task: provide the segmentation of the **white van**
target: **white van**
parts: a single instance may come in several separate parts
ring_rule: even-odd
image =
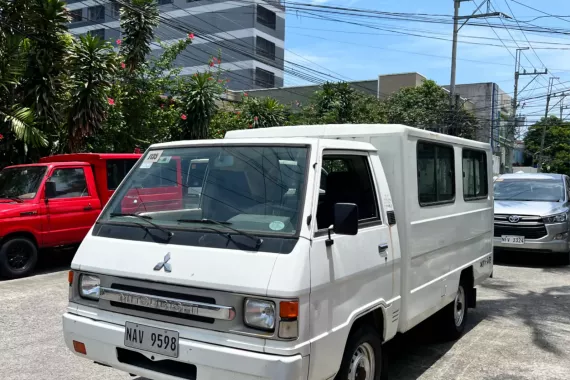
[[[444,337],[458,339],[465,327],[468,307],[475,307],[476,286],[492,274],[493,209],[490,147],[486,144],[398,125],[330,125],[287,127],[229,132],[224,140],[175,142],[153,145],[124,180],[75,255],[70,274],[69,306],[63,317],[64,341],[73,352],[95,362],[152,379],[379,379],[385,375],[383,344],[436,313]],[[161,157],[202,157],[210,159],[199,208],[155,210],[131,215],[121,212],[136,173],[155,165]],[[279,164],[285,159],[297,165]]]

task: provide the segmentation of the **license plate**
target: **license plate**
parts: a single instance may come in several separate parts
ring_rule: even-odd
[[[125,346],[166,356],[178,358],[179,353],[179,333],[175,331],[161,329],[153,327],[130,322],[126,322],[124,341]]]
[[[525,243],[525,239],[524,236],[517,236],[503,235],[501,236],[502,240],[502,243],[515,244],[523,244]]]

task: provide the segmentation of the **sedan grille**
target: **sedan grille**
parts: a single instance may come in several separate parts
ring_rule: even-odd
[[[544,225],[524,225],[510,226],[495,224],[494,229],[494,237],[501,237],[502,235],[506,235],[523,236],[527,239],[539,239],[547,235],[547,231]]]

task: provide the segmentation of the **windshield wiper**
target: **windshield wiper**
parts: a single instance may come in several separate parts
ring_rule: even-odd
[[[211,219],[180,219],[176,222],[185,223],[193,223],[212,224],[222,226],[231,230],[252,240],[256,242],[256,248],[258,248],[262,245],[263,241],[261,238],[243,231],[230,227],[231,223],[230,222],[218,221]]]
[[[112,213],[111,212],[110,217],[135,217],[146,222],[156,228],[160,230],[168,235],[168,240],[174,236],[173,232],[151,221],[152,217],[147,215],[141,215],[133,213]],[[138,225],[144,228],[148,233],[148,228],[147,228],[142,225],[137,223],[137,225]]]

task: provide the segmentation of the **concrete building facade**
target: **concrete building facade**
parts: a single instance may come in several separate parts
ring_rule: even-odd
[[[278,1],[253,0],[249,1],[227,0],[158,0],[161,23],[154,34],[162,42],[167,44],[188,38],[187,34],[191,32],[195,34],[192,45],[180,55],[175,65],[182,68],[182,74],[187,75],[207,70],[210,58],[221,54],[223,77],[230,80],[227,87],[232,90],[238,90],[283,87],[284,70],[285,7]],[[120,9],[125,0],[118,1],[108,0],[67,0],[72,17],[70,32],[76,35],[91,33],[114,43],[121,38],[120,23]],[[152,55],[159,55],[163,49],[157,42],[152,44]]]

